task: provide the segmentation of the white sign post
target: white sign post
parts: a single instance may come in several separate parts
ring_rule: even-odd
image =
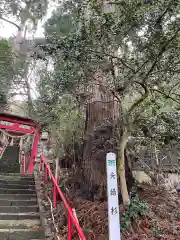
[[[106,157],[107,177],[107,185],[108,205],[108,214],[109,234],[109,240],[120,240],[120,225],[119,212],[118,193],[117,178],[116,159],[116,154],[112,153],[108,153]]]

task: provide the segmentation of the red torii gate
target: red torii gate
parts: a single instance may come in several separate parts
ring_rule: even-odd
[[[30,156],[28,160],[28,173],[31,174],[34,166],[35,158],[37,153],[38,141],[40,136],[39,127],[38,123],[33,120],[29,118],[17,116],[5,113],[0,113],[0,129],[6,130],[10,134],[14,135],[21,134],[27,135],[25,134],[30,134],[34,135]],[[45,182],[47,179],[48,181],[47,176],[49,174],[53,183],[53,197],[54,207],[56,207],[56,193],[58,193],[64,204],[64,206],[67,212],[67,216],[68,240],[72,240],[72,226],[74,225],[80,240],[86,240],[86,238],[82,229],[80,226],[76,216],[74,215],[73,210],[69,205],[57,182],[56,178],[53,175],[45,157],[44,156],[43,151],[40,156],[40,168],[42,171],[42,165],[44,165],[43,169],[45,178]],[[24,157],[21,152],[21,155],[24,159]]]
[[[31,174],[34,166],[35,159],[37,152],[38,141],[40,136],[39,128],[39,124],[35,121],[27,117],[23,117],[10,114],[6,113],[0,113],[0,129],[6,130],[13,135],[19,134],[26,135],[24,134],[29,134],[34,135],[32,146],[31,150],[30,157],[28,160],[28,171],[27,169],[28,174]]]

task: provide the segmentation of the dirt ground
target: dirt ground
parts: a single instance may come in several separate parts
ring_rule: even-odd
[[[152,186],[146,184],[142,184],[137,187],[137,193],[140,199],[146,200],[149,207],[147,216],[140,217],[132,221],[127,228],[122,231],[121,236],[122,240],[167,240],[180,240],[180,198],[175,191],[169,192],[160,187]],[[74,199],[68,194],[66,194],[70,204],[70,206],[76,209],[77,214],[80,225],[84,231],[88,240],[108,240],[108,227],[107,206],[107,202],[101,202],[97,201],[93,202],[78,198]],[[67,239],[67,225],[66,214],[64,210],[63,203],[59,201],[57,209],[50,211],[50,203],[47,199],[48,195],[51,199],[51,191],[52,187],[50,183],[47,185],[42,184],[41,194],[45,212],[48,221],[54,235],[53,239],[59,239],[55,236],[59,235],[61,240]],[[73,228],[73,233],[74,239],[79,239],[75,232]],[[52,219],[52,211],[54,216],[54,222]],[[121,212],[123,211],[123,207],[121,205]]]

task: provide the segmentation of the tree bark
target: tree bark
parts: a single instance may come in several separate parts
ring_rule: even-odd
[[[130,204],[130,200],[128,192],[126,179],[125,174],[125,149],[128,138],[128,133],[126,132],[124,132],[122,136],[119,144],[118,153],[118,174],[120,178],[121,192],[122,197],[124,205],[125,204]]]

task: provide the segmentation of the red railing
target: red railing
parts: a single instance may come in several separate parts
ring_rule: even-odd
[[[52,173],[45,157],[42,152],[42,154],[40,156],[40,170],[42,170],[42,165],[44,165],[44,168],[43,168],[45,180],[46,182],[48,179],[48,174],[53,184],[53,205],[55,209],[57,205],[56,194],[57,192],[64,204],[66,211],[67,209],[67,214],[68,232],[68,240],[72,240],[72,229],[73,223],[79,236],[80,240],[86,240],[85,236],[76,218],[73,214],[73,212],[62,192],[57,183],[56,179],[53,175]]]
[[[20,167],[20,175],[23,176],[27,174],[28,174],[28,168],[31,163],[31,156],[29,151],[27,152],[23,151],[25,150],[20,149],[19,161]]]

